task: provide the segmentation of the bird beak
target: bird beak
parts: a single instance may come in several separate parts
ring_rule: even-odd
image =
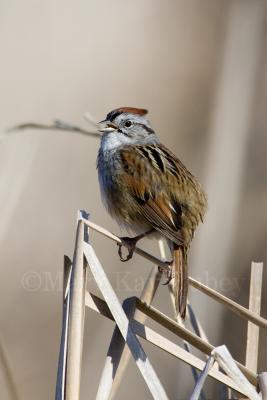
[[[117,126],[109,121],[104,120],[98,123],[99,128],[98,131],[102,133],[109,133],[115,131],[117,128]]]

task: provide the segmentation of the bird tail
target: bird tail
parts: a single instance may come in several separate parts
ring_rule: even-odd
[[[173,264],[172,268],[173,268],[172,272],[173,276],[173,291],[175,299],[175,304],[177,313],[180,314],[183,319],[185,318],[187,302],[188,284],[188,279],[187,256],[187,252],[185,248],[181,246],[174,244],[173,247]]]

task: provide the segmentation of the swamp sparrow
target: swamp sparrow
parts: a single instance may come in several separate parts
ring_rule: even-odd
[[[140,234],[134,238],[122,238],[122,243],[128,247],[129,253],[126,259],[122,259],[121,246],[119,252],[122,261],[126,261],[132,257],[134,246],[139,239],[156,231],[166,238],[172,253],[172,261],[170,265],[170,273],[168,282],[172,281],[177,312],[184,318],[185,316],[188,286],[187,253],[191,241],[198,223],[202,221],[207,205],[206,195],[196,179],[173,153],[160,143],[146,116],[147,110],[129,107],[123,107],[112,111],[108,114],[105,120],[100,123],[101,141],[97,162],[98,173],[102,199],[111,216],[120,224]]]

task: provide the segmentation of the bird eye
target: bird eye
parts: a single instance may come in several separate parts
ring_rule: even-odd
[[[132,122],[129,120],[127,120],[124,125],[126,125],[124,126],[128,128],[132,126]]]

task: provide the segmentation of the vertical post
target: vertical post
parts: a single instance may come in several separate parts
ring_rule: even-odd
[[[261,392],[262,396],[262,400],[267,400],[267,372],[261,372],[263,373],[259,374],[259,385]]]
[[[263,263],[258,263],[252,262],[251,269],[250,287],[249,304],[249,310],[258,314],[260,314],[261,304],[262,280],[263,267]],[[251,322],[248,322],[247,337],[246,360],[246,367],[252,371],[256,373],[257,371],[258,354],[259,332],[259,327]]]
[[[79,400],[82,359],[83,338],[84,326],[85,302],[86,272],[83,250],[83,246],[84,240],[88,240],[87,234],[87,230],[82,219],[87,217],[80,211],[78,215],[78,220],[76,238],[70,286],[70,303],[69,322],[68,339],[67,360],[66,383],[66,400]]]
[[[65,396],[66,374],[66,361],[67,353],[68,333],[69,311],[69,305],[70,295],[69,290],[70,286],[69,283],[71,272],[71,260],[65,254],[64,259],[63,284],[63,301],[62,324],[60,348],[58,363],[57,377],[56,388],[55,400],[64,400]]]

